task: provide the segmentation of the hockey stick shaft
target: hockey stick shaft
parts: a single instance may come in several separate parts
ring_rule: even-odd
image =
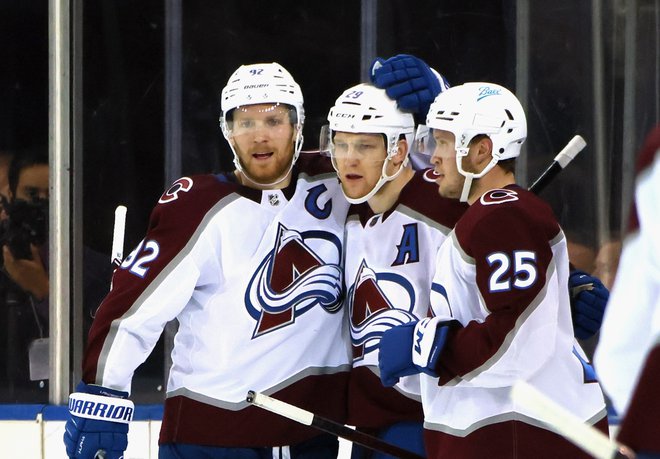
[[[111,259],[112,266],[116,268],[121,264],[123,257],[123,251],[125,231],[125,225],[127,209],[124,205],[119,205],[115,210],[115,216],[113,232]]]
[[[533,183],[528,189],[538,195],[554,178],[558,174],[582,151],[586,145],[585,140],[579,135],[575,135],[568,143],[555,157],[552,162]]]
[[[117,268],[121,265],[123,257],[123,251],[125,231],[125,225],[127,209],[124,205],[118,205],[115,210],[115,214],[113,230],[113,235],[111,253],[111,263],[113,270]],[[105,449],[100,449],[94,454],[94,459],[105,459],[107,453]],[[111,289],[112,287],[112,281],[111,283]]]
[[[319,416],[303,409],[271,397],[254,391],[249,391],[246,399],[248,403],[305,425],[311,426],[323,431],[373,450],[379,452],[387,454],[404,459],[423,459],[423,457],[404,449],[381,440],[375,437],[350,428],[344,425]]]
[[[540,421],[547,425],[550,429],[561,435],[597,459],[608,459],[623,458],[634,459],[635,455],[628,447],[612,440],[605,434],[590,425],[583,422],[577,417],[529,384],[523,381],[519,381],[512,387],[511,397],[514,402],[534,413]]]

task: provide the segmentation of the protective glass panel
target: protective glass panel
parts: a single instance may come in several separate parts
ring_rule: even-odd
[[[231,73],[241,64],[276,61],[285,66],[302,87],[305,100],[304,150],[317,150],[320,129],[334,100],[343,90],[359,82],[372,57],[408,53],[422,57],[454,84],[469,81],[491,81],[512,88],[527,109],[528,135],[516,172],[522,184],[531,184],[576,132],[586,138],[587,148],[540,194],[552,207],[568,237],[572,264],[598,276],[611,287],[631,197],[634,157],[646,133],[660,120],[658,25],[659,7],[656,0],[584,2],[561,0],[549,3],[508,0],[379,2],[370,14],[353,0],[334,1],[331,5],[312,2],[259,3],[236,1],[134,2],[123,0],[111,2],[86,2],[83,10],[82,125],[82,160],[73,174],[82,174],[82,189],[75,195],[82,200],[82,258],[83,300],[75,302],[83,318],[72,327],[72,334],[84,337],[102,297],[108,292],[114,210],[120,203],[128,206],[124,253],[128,253],[144,238],[152,208],[165,189],[179,176],[233,171],[233,154],[218,125],[221,91]],[[1,3],[0,16],[4,19],[1,82],[0,165],[7,164],[5,152],[47,152],[48,134],[48,3],[44,0]],[[0,392],[7,402],[39,402],[48,399],[42,354],[48,330],[48,308],[38,301],[14,300],[5,290],[2,331]],[[162,338],[132,381],[135,402],[162,401],[170,343]],[[416,167],[428,165],[422,156]]]

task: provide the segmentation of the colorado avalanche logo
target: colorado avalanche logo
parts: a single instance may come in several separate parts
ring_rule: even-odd
[[[170,188],[160,197],[159,202],[162,204],[174,201],[179,198],[179,193],[187,192],[193,187],[193,180],[187,177],[182,177],[174,182]]]
[[[415,294],[413,286],[407,279],[400,275],[392,273],[377,273],[367,266],[366,262],[363,260],[358,270],[354,284],[349,290],[348,294],[351,322],[351,333],[354,360],[361,360],[365,354],[377,349],[381,337],[384,331],[394,326],[406,323],[416,319],[412,312],[415,302]],[[391,303],[385,291],[398,299],[396,307]]]
[[[494,205],[519,200],[518,195],[516,191],[504,189],[493,189],[484,194],[480,199],[481,204],[486,205]]]
[[[332,244],[337,250],[337,260],[341,259],[341,244],[336,235],[323,231],[296,232],[279,224],[275,247],[263,260],[249,282],[245,296],[245,303],[249,313],[257,322],[253,338],[288,325],[294,322],[297,315],[301,315],[318,304],[328,312],[333,313],[341,308],[342,294],[342,269],[336,264],[327,264],[316,255],[305,240],[314,240]]]

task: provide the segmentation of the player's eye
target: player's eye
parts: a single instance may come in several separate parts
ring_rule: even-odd
[[[356,146],[357,147],[357,151],[361,153],[368,153],[374,149],[375,145],[367,143],[361,143]]]
[[[282,125],[284,122],[285,121],[281,118],[268,118],[266,122],[267,126],[272,127],[276,127]]]
[[[238,127],[244,129],[248,129],[254,127],[254,122],[255,121],[246,119],[247,120],[240,120],[238,123]]]

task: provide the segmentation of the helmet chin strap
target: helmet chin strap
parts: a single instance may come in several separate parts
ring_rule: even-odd
[[[460,201],[463,202],[467,202],[468,200],[469,194],[473,180],[473,175],[471,174],[468,176],[466,176],[464,182],[463,187],[461,192]]]
[[[347,196],[342,186],[342,191],[347,201],[352,204],[359,204],[367,201],[373,197],[386,183],[391,181],[395,179],[400,175],[407,165],[409,160],[408,155],[401,164],[399,168],[393,175],[389,176],[387,175],[386,170],[387,165],[391,158],[386,159],[383,164],[380,178],[370,192],[363,196],[358,198],[351,198]]]
[[[462,189],[460,199],[461,202],[467,202],[468,200],[472,185],[474,179],[478,179],[482,177],[492,169],[497,163],[498,159],[494,157],[491,160],[482,171],[478,173],[468,172],[463,169],[462,164],[462,159],[467,156],[468,148],[457,148],[456,162],[459,173],[465,177],[465,180]]]

